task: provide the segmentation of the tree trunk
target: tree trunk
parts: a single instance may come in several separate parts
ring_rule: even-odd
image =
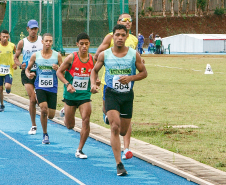
[[[142,10],[144,10],[145,4],[145,0],[142,0]]]
[[[189,9],[189,2],[190,4],[189,0],[187,0],[186,7],[186,17],[188,17]]]
[[[150,0],[150,7],[153,7],[153,0]]]
[[[171,17],[174,17],[174,4],[173,0],[171,0]]]
[[[207,3],[207,15],[211,14],[210,13],[210,0],[208,0]]]
[[[224,0],[221,0],[221,8],[224,8]]]
[[[178,0],[178,17],[181,17],[182,15],[182,10],[183,4],[183,0]]]
[[[162,6],[163,10],[163,17],[166,17],[166,13],[165,15],[166,9],[165,4],[165,0],[162,0],[162,4],[163,8]]]
[[[195,0],[195,16],[198,16],[197,4],[197,0]]]

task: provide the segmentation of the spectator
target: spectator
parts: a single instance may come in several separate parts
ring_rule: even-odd
[[[162,38],[157,34],[156,33],[155,44],[156,50],[156,54],[161,54]]]
[[[140,34],[142,33],[138,33],[138,53],[141,54],[142,54],[144,50],[143,51],[144,37],[143,35]]]

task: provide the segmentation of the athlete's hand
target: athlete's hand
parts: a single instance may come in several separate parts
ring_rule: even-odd
[[[131,80],[131,76],[121,76],[119,80],[118,81],[122,84],[128,84]]]
[[[67,90],[69,93],[73,93],[76,92],[75,88],[70,84],[67,86]]]
[[[15,71],[17,69],[17,65],[14,63],[12,67]]]
[[[22,63],[21,65],[21,69],[24,70],[25,70],[26,66],[26,63]]]
[[[54,64],[53,63],[52,68],[56,71],[57,71],[59,67],[58,65]]]
[[[27,77],[30,79],[33,79],[36,75],[34,72],[32,72],[30,73],[29,74]]]
[[[90,89],[91,93],[93,93],[94,94],[99,92],[99,88],[100,89],[98,85],[92,85],[91,87],[91,91]]]
[[[98,78],[96,81],[96,85],[99,86],[100,86],[101,82]]]

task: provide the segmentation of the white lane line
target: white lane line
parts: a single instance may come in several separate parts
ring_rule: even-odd
[[[1,130],[0,129],[0,133],[1,133],[7,137],[11,140],[13,141],[27,150],[33,154],[38,157],[45,162],[48,163],[48,164],[56,169],[71,179],[81,185],[86,185],[71,175],[60,168],[54,164],[43,157],[34,151],[24,145],[10,136],[5,133]]]

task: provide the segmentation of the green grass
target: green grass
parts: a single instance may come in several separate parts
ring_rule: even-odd
[[[142,140],[149,143],[186,156],[221,170],[226,171],[226,136],[225,138],[226,130],[225,117],[226,109],[225,97],[226,91],[226,79],[225,56],[177,56],[167,55],[166,57],[153,55],[153,57],[145,57],[147,72],[148,70],[148,77],[141,81],[135,83],[134,92],[135,92],[134,107],[132,122],[132,137]],[[101,92],[92,96],[92,110],[91,121],[98,124],[110,128],[102,122],[102,105]],[[12,89],[12,93],[28,98],[24,88],[21,84],[20,79],[20,71],[16,69]],[[60,82],[58,93],[58,103],[57,109],[59,110],[63,107],[62,98],[63,86]],[[174,125],[195,125],[199,127],[198,129],[178,129],[171,127]],[[210,64],[214,73],[213,75],[204,75],[206,64]],[[75,116],[80,117],[78,110]]]

